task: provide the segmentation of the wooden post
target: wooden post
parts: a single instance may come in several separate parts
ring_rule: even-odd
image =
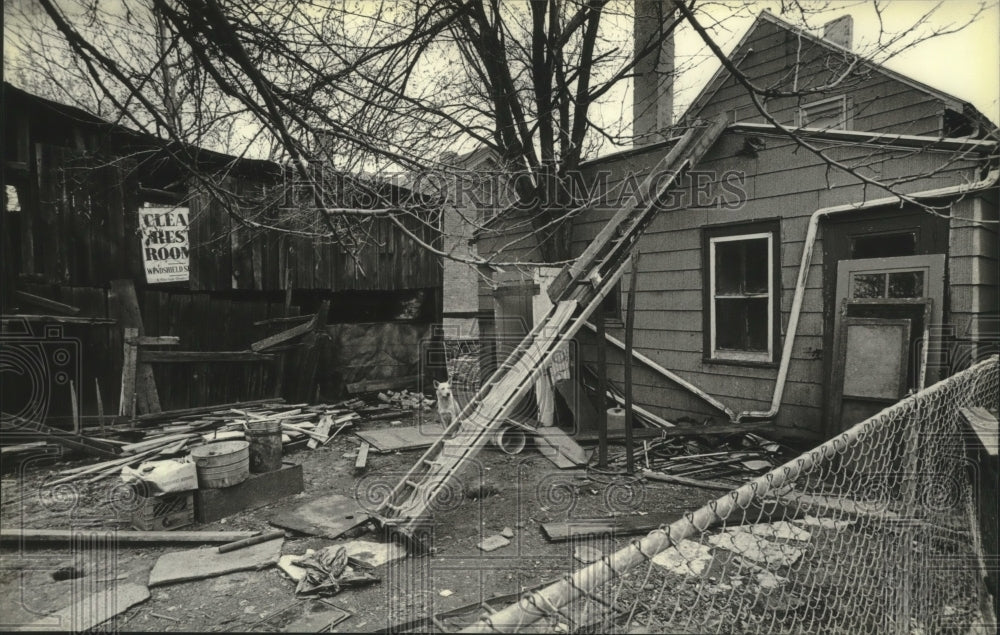
[[[96,404],[100,429],[103,434],[105,430],[104,409],[99,380],[96,376],[95,379]]]
[[[124,329],[123,363],[121,393],[119,415],[127,417],[134,423],[134,418],[136,414],[136,376],[138,356],[138,328],[128,328]]]
[[[626,469],[627,474],[633,474],[635,470],[634,462],[633,423],[633,383],[632,374],[633,332],[638,269],[640,260],[640,253],[637,248],[632,257],[631,270],[627,301],[627,308],[625,328],[624,387]]]
[[[598,456],[598,465],[602,468],[607,467],[608,449],[607,392],[607,375],[605,325],[601,306],[598,306],[596,311],[594,312],[597,330],[597,364],[598,384],[597,388],[598,394],[598,431],[599,435]]]

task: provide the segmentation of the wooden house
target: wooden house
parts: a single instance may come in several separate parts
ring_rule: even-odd
[[[5,337],[15,326],[35,338],[46,323],[59,323],[63,335],[79,341],[82,375],[73,379],[84,415],[95,414],[99,398],[106,413],[117,412],[121,380],[124,322],[138,322],[146,335],[180,337],[179,348],[201,355],[158,355],[152,365],[163,409],[230,402],[279,394],[297,400],[339,397],[350,384],[413,382],[423,365],[419,352],[440,318],[441,266],[434,254],[419,247],[388,219],[375,217],[352,225],[327,223],[288,168],[272,162],[242,159],[141,134],[103,120],[80,109],[46,100],[5,83],[3,87],[5,210],[2,219],[3,306]],[[322,339],[325,344],[314,383],[297,375],[296,347],[272,356],[249,354],[250,344],[276,331],[306,321],[296,316],[316,313],[324,301],[330,303]],[[394,201],[413,195],[402,188],[369,180],[362,184],[337,174],[319,175],[339,188],[340,204],[359,207],[358,191],[366,188]],[[426,206],[402,221],[409,232],[431,245],[439,241],[439,210]],[[173,255],[184,261],[181,275],[158,276],[157,270],[178,274],[180,264],[151,271],[149,253]],[[134,287],[137,315],[125,320],[117,288]],[[69,409],[68,387],[60,386],[52,404],[63,415]]]
[[[775,121],[767,121],[755,108],[743,85],[721,69],[666,137],[676,137],[697,121],[723,114],[733,123],[673,191],[671,209],[660,213],[639,240],[634,349],[648,361],[635,361],[635,402],[669,420],[770,420],[774,434],[815,439],[832,435],[913,391],[997,348],[997,128],[969,104],[852,54],[845,21],[828,26],[827,36],[840,38],[838,43],[799,29],[764,11],[730,56],[751,83],[780,91],[816,89],[809,97],[775,97],[765,104]],[[670,139],[589,162],[583,172],[591,202],[572,222],[573,253],[580,254],[622,202],[658,165],[674,142]],[[511,314],[530,325],[550,272],[538,271],[524,275],[499,274],[479,291],[484,333],[509,329]],[[499,215],[477,241],[481,255],[506,245],[505,258],[540,261],[529,225],[513,210]],[[601,307],[610,336],[622,340],[622,284]],[[577,367],[595,362],[593,334],[578,337]],[[623,376],[621,350],[609,346],[609,378],[620,386]],[[781,128],[796,129],[798,140]]]

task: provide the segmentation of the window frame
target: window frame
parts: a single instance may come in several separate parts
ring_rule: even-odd
[[[750,223],[734,223],[704,227],[702,231],[703,327],[703,362],[710,363],[772,367],[777,364],[776,355],[781,346],[780,334],[781,262],[780,258],[781,240],[779,219],[769,219]],[[716,348],[716,295],[715,246],[720,243],[764,238],[768,241],[769,254],[767,278],[768,282],[768,298],[767,351],[741,351]]]

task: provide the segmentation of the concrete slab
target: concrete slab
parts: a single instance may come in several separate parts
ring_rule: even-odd
[[[149,586],[153,587],[178,582],[207,578],[237,571],[261,569],[276,564],[281,555],[281,550],[284,540],[280,538],[223,554],[218,553],[217,548],[197,549],[168,553],[159,558],[150,573]]]

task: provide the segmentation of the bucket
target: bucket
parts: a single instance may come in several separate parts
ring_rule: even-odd
[[[520,453],[526,446],[526,436],[523,430],[516,428],[507,426],[503,426],[493,434],[492,442],[503,452],[510,455],[515,455]]]
[[[195,462],[197,471],[199,486],[203,489],[209,489],[229,487],[241,483],[249,477],[249,443],[245,441],[224,441],[204,445],[191,449],[191,455]]]
[[[625,430],[625,410],[621,407],[615,407],[607,410],[607,428],[609,432],[620,432]]]
[[[276,471],[281,468],[283,452],[282,447],[282,436],[280,420],[270,420],[266,421],[251,421],[246,424],[246,438],[249,443],[249,459],[250,471],[255,474]]]

